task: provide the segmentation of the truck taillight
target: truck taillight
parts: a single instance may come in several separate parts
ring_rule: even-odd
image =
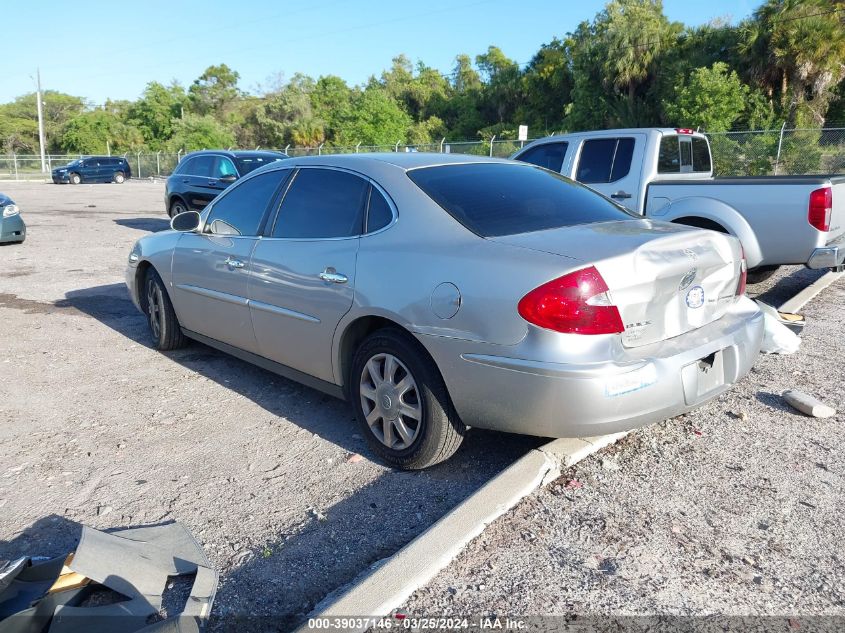
[[[541,285],[524,296],[518,304],[518,313],[527,321],[539,327],[563,333],[585,334],[589,335],[621,333],[625,330],[618,308],[610,303],[607,285],[595,267],[588,267],[574,272]]]
[[[808,220],[811,225],[820,231],[826,232],[829,231],[832,212],[832,187],[825,187],[812,191],[810,194],[808,212]]]
[[[747,262],[744,249],[740,244],[741,251],[740,274],[736,291],[736,296],[741,296],[745,294],[747,285]]]
[[[676,133],[684,135],[690,135],[694,134],[694,130],[693,130],[689,128],[676,128]]]

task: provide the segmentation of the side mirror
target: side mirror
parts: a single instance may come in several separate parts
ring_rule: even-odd
[[[218,179],[222,182],[229,183],[233,183],[236,179],[237,181],[237,176],[233,174],[229,174],[222,176]]]
[[[187,232],[194,231],[200,226],[200,214],[195,211],[186,211],[177,215],[172,218],[170,223],[171,229],[181,232]]]

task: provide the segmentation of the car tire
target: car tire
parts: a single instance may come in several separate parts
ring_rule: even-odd
[[[182,331],[165,286],[159,275],[153,268],[149,268],[146,275],[144,285],[144,306],[154,348],[163,351],[173,350],[184,346],[187,340]]]
[[[778,270],[780,266],[765,266],[747,271],[747,283],[752,285],[764,282],[773,276]]]
[[[187,206],[181,199],[177,198],[172,201],[168,210],[168,215],[172,218],[181,213],[188,211]]]
[[[375,332],[364,340],[354,355],[347,392],[363,434],[373,452],[391,466],[405,470],[419,470],[441,462],[453,455],[462,442],[466,428],[457,415],[441,375],[435,363],[412,337],[398,329],[386,328]]]
[[[69,176],[69,183],[74,185],[78,185],[81,184],[82,180],[81,176],[79,174],[75,173],[71,173]]]
[[[113,182],[118,184],[122,184],[125,180],[125,176],[123,172],[119,171],[118,171],[114,173],[113,178]]]

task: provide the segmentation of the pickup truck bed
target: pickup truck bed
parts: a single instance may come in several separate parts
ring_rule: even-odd
[[[688,208],[691,216],[710,220],[721,226],[726,215],[733,215],[731,211],[741,209],[742,213],[734,219],[732,228],[743,241],[750,268],[787,264],[805,264],[813,268],[831,267],[840,264],[843,255],[829,252],[832,248],[845,249],[845,176],[814,176],[730,177],[726,178],[678,180],[655,180],[648,184],[646,195],[646,215],[659,219],[665,217],[676,222],[685,220],[680,209]],[[821,231],[808,222],[808,192],[831,186],[833,202],[828,231]],[[745,238],[741,234],[744,222],[754,237]]]

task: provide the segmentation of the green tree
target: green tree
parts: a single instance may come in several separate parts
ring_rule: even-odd
[[[745,109],[745,103],[750,90],[740,79],[736,72],[729,69],[728,65],[722,62],[717,62],[708,68],[698,68],[692,71],[688,81],[676,85],[674,94],[671,99],[664,102],[664,107],[672,125],[687,127],[700,127],[709,132],[727,131],[740,117]]]
[[[337,132],[336,143],[343,145],[354,145],[359,142],[365,145],[392,145],[397,142],[405,142],[413,120],[384,89],[371,86],[353,95],[351,107]]]
[[[201,116],[194,114],[186,114],[185,117],[174,121],[173,130],[173,135],[166,145],[167,149],[174,152],[181,150],[190,151],[202,149],[217,149],[231,147],[234,143],[234,136],[231,130],[226,128],[210,115]]]
[[[201,115],[212,114],[220,118],[225,114],[228,107],[242,95],[237,85],[240,77],[238,72],[231,69],[225,63],[214,66],[209,66],[193,83],[188,90],[188,99],[192,112]]]
[[[138,149],[143,146],[143,136],[138,129],[121,121],[117,115],[104,109],[97,109],[85,112],[73,118],[65,125],[60,136],[61,142],[61,151],[69,153],[94,154],[115,153],[122,153]]]
[[[845,77],[845,3],[841,0],[766,0],[755,12],[753,18],[744,24],[744,39],[742,47],[752,77],[778,105],[789,126],[822,126],[825,121],[825,116],[836,84]]]
[[[154,150],[160,149],[166,141],[170,139],[173,133],[174,120],[181,118],[187,97],[183,87],[176,82],[167,87],[155,81],[148,83],[140,98],[130,105],[126,114],[127,119],[140,130],[148,147]]]

